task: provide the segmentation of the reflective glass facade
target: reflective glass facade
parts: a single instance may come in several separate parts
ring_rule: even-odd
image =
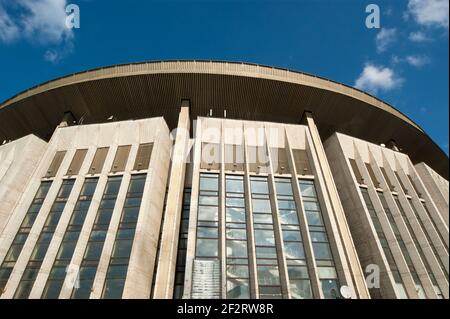
[[[18,287],[14,295],[14,299],[21,299],[28,298],[38,274],[41,266],[46,254],[55,231],[72,190],[75,180],[73,179],[63,181],[59,191],[47,217],[42,230],[25,269]]]
[[[71,217],[70,221],[57,254],[55,261],[49,275],[42,297],[44,299],[56,299],[59,295],[67,273],[70,271],[69,266],[83,226],[96,188],[98,182],[98,178],[88,178],[85,181]]]
[[[119,228],[118,228],[106,276],[102,297],[106,299],[118,299],[122,297],[129,263],[139,215],[146,178],[146,174],[132,175],[126,196],[120,220]]]
[[[28,210],[12,243],[0,268],[0,290],[4,289],[14,267],[16,262],[19,257],[25,243],[37,217],[52,183],[50,180],[42,182]]]
[[[122,182],[122,176],[114,176],[108,178],[106,185],[95,219],[83,257],[80,267],[79,272],[78,284],[73,289],[71,298],[76,299],[88,299],[91,293],[98,266],[107,234],[116,202],[118,193]]]

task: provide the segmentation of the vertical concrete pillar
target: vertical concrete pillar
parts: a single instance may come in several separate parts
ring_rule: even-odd
[[[249,270],[250,278],[249,282],[250,290],[250,297],[253,299],[259,299],[259,290],[257,274],[257,268],[256,253],[254,232],[253,219],[253,214],[252,195],[250,178],[249,157],[247,148],[247,144],[245,131],[245,127],[243,127],[244,164],[244,171],[245,175],[244,180],[245,196],[246,212],[247,234],[247,242],[249,254]]]
[[[415,170],[425,186],[439,211],[447,227],[449,226],[449,198],[448,181],[444,181],[446,180],[440,176],[424,163],[419,163],[414,166]]]
[[[420,283],[424,290],[425,295],[429,298],[437,298],[435,291],[422,261],[411,236],[401,214],[400,209],[403,209],[403,205],[399,208],[396,203],[393,195],[388,185],[388,181],[386,181],[372,152],[369,147],[369,155],[372,169],[378,181],[380,181],[383,191],[383,195],[394,219],[394,223],[400,231],[400,235],[406,247],[407,251],[402,251],[402,255],[409,254],[415,270],[419,278]],[[411,271],[409,264],[407,268]]]
[[[221,132],[220,145],[220,153],[219,157],[220,161],[219,188],[219,243],[218,252],[220,260],[221,274],[220,281],[221,279],[221,297],[226,300],[227,292],[227,278],[226,274],[227,270],[227,253],[226,242],[225,205],[226,190],[225,183],[225,168],[224,143],[225,137],[224,126],[221,121],[220,128]]]
[[[297,172],[291,146],[288,135],[286,133],[286,139],[288,156],[288,162],[292,176],[292,186],[294,198],[296,203],[298,216],[300,223],[300,230],[303,241],[303,245],[305,253],[313,297],[317,299],[323,299],[324,297],[321,287],[320,280],[318,276],[317,265],[314,255],[311,237],[310,235],[308,223],[306,217],[300,190],[298,178],[298,172]]]
[[[358,168],[362,175],[366,185],[369,196],[387,242],[403,282],[406,293],[410,299],[418,299],[418,296],[413,279],[409,270],[406,262],[389,221],[381,201],[378,195],[382,190],[374,185],[370,176],[370,174],[360,154],[356,154],[355,158]],[[395,288],[395,281],[390,267],[389,265],[388,275],[392,282],[392,284]],[[396,289],[397,298],[400,299],[400,295]]]
[[[406,215],[420,246],[432,272],[436,279],[437,283],[445,298],[448,298],[449,294],[449,286],[444,273],[440,267],[437,258],[434,253],[422,228],[412,209],[411,205],[413,205],[412,200],[410,201],[411,197],[406,195],[401,186],[395,174],[393,169],[385,158],[383,166],[385,169],[388,177],[393,184],[399,197],[399,200],[404,210]]]
[[[154,299],[171,299],[173,295],[174,282],[175,276],[179,232],[182,208],[183,208],[183,192],[185,180],[186,163],[185,156],[188,152],[189,148],[189,131],[190,127],[189,108],[189,101],[185,100],[182,103],[179,115],[178,124],[175,143],[173,149],[171,172],[169,178],[169,186],[167,196],[167,203],[165,211],[165,217],[161,239],[161,244],[158,263],[158,269],[156,275],[154,290]]]
[[[328,194],[338,227],[339,233],[342,240],[344,249],[350,268],[352,271],[352,278],[354,282],[355,292],[356,296],[360,298],[370,298],[370,296],[365,282],[364,275],[354,245],[347,222],[342,205],[340,201],[333,177],[331,171],[320,137],[318,130],[311,113],[306,111],[304,114],[304,119],[309,129],[312,141],[312,146],[317,157],[320,169],[326,186],[326,190]]]
[[[274,169],[272,155],[270,151],[270,147],[266,128],[264,129],[265,134],[264,138],[265,150],[267,152],[269,160],[268,181],[269,190],[270,194],[270,199],[272,211],[273,223],[275,238],[276,247],[278,258],[279,272],[282,295],[284,299],[289,299],[291,298],[289,286],[289,282],[287,265],[284,246],[283,237],[281,226],[275,181],[274,173]]]
[[[190,205],[189,218],[188,235],[186,257],[186,263],[184,285],[183,299],[191,299],[193,280],[193,276],[194,262],[196,250],[196,242],[197,218],[199,190],[200,171],[202,135],[202,121],[199,120],[194,127],[194,143],[192,153],[193,162],[192,166],[191,200]]]

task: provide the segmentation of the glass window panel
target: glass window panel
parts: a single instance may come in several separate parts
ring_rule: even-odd
[[[315,188],[313,184],[308,184],[301,182],[300,183],[300,188],[302,196],[309,197],[316,197],[316,195]]]
[[[106,186],[105,193],[107,195],[114,195],[118,194],[118,193],[120,186],[120,181],[116,182],[108,182]]]
[[[122,258],[129,257],[131,252],[131,249],[133,241],[131,240],[116,240],[112,256],[114,258]]]
[[[296,205],[294,201],[278,200],[278,205],[280,210],[294,210],[296,209]]]
[[[29,209],[28,213],[38,213],[40,209],[43,206],[40,204],[32,204]]]
[[[227,222],[245,222],[245,209],[243,208],[226,208],[226,218]]]
[[[106,237],[107,231],[105,230],[98,230],[96,231],[92,231],[89,240],[94,241],[101,241],[105,239]]]
[[[247,265],[228,265],[227,268],[227,277],[242,278],[249,278],[249,269]]]
[[[50,274],[50,278],[55,279],[64,279],[66,275],[66,268],[64,267],[53,267]]]
[[[259,246],[274,246],[275,244],[274,232],[271,230],[265,230],[255,229],[255,244]]]
[[[288,269],[288,275],[290,280],[297,279],[308,279],[309,277],[308,270],[306,266],[289,266]]]
[[[92,267],[82,266],[80,269],[79,273],[80,275],[80,279],[94,279],[96,274],[96,266],[94,267],[93,265]]]
[[[100,257],[102,250],[103,246],[103,242],[92,242],[88,244],[85,254],[85,259],[94,259],[98,260]]]
[[[238,257],[247,258],[247,245],[246,241],[233,241],[227,240],[227,257]]]
[[[81,195],[86,196],[91,196],[94,194],[97,184],[98,179],[87,179],[83,186],[81,193]]]
[[[329,244],[327,243],[313,243],[313,249],[316,259],[332,259],[331,250],[330,252]]]
[[[46,197],[48,191],[51,185],[51,183],[47,182],[43,182],[39,188],[35,197],[36,198],[42,198]]]
[[[66,203],[65,201],[63,202],[56,202],[52,205],[51,212],[55,213],[60,212],[62,212],[64,209]]]
[[[113,279],[126,278],[128,267],[128,265],[110,265],[108,269],[107,276],[108,278]]]
[[[284,245],[286,258],[293,259],[305,259],[304,250],[303,251],[303,246],[301,243],[293,242],[285,242]]]
[[[226,227],[229,228],[246,229],[246,224],[242,223],[226,223]]]
[[[100,204],[100,208],[103,209],[113,209],[115,205],[116,199],[102,199],[101,203]]]
[[[71,225],[83,225],[86,215],[86,211],[74,211],[71,219],[70,222]]]
[[[267,194],[269,194],[268,183],[265,181],[259,181],[251,179],[251,189],[252,193]]]
[[[216,178],[209,178],[201,177],[200,180],[200,190],[218,191],[218,179]]]
[[[216,221],[198,221],[198,226],[214,227],[218,227],[218,222]]]
[[[66,260],[69,259],[69,261],[72,257],[73,251],[75,250],[76,242],[63,242],[61,245],[61,247],[58,252],[57,259],[62,259]]]
[[[283,236],[283,240],[286,242],[287,241],[301,241],[301,235],[299,231],[291,231],[283,230],[282,232]]]
[[[246,299],[250,298],[249,283],[247,279],[230,279],[230,277],[227,281],[227,298],[234,299]]]
[[[30,260],[43,260],[47,251],[47,249],[49,245],[48,243],[44,243],[42,244],[37,244],[30,258]]]
[[[217,257],[218,255],[218,240],[216,239],[197,239],[197,256],[200,257]]]
[[[96,218],[95,224],[102,225],[106,225],[110,222],[113,211],[112,209],[103,210],[104,210],[99,211],[97,215],[97,220]]]
[[[260,199],[254,199],[252,200],[253,210],[255,212],[271,213],[271,209],[270,200]]]
[[[245,202],[243,198],[233,198],[227,197],[226,200],[226,205],[228,206],[241,207],[245,207]]]
[[[37,214],[32,214],[28,213],[25,217],[22,223],[21,227],[26,228],[30,228],[32,227],[37,216]]]
[[[254,223],[269,224],[273,224],[273,219],[271,214],[255,214],[254,213],[253,218]]]
[[[89,208],[90,204],[90,200],[78,200],[74,208],[75,211],[87,211]]]
[[[14,298],[15,299],[24,299],[28,298],[30,292],[34,284],[34,281],[21,281],[15,293]]]
[[[56,280],[58,281],[49,280],[47,285],[46,286],[43,294],[43,298],[46,299],[58,299],[63,283],[63,280]]]
[[[243,193],[244,191],[244,185],[243,180],[228,179],[227,177],[226,184],[226,191],[228,192]]]
[[[218,220],[218,207],[210,206],[199,206],[198,209],[198,219],[201,220],[207,220],[214,221]]]
[[[199,237],[214,238],[218,238],[218,228],[204,227],[198,227],[197,230],[197,236]]]
[[[277,258],[277,253],[275,247],[256,247],[256,256],[258,259],[271,258]]]
[[[308,223],[308,225],[323,225],[320,214],[320,212],[314,211],[306,211],[306,216]]]
[[[58,211],[57,213],[50,213],[47,218],[46,221],[45,226],[57,226],[58,223],[61,215]]]
[[[337,280],[320,280],[321,284],[322,291],[325,299],[336,299],[340,297],[338,285]]]
[[[259,287],[259,294],[261,299],[277,299],[281,298],[281,288],[279,287]]]
[[[39,270],[40,269],[34,268],[26,268],[24,271],[22,280],[23,279],[26,280],[28,280],[36,278],[37,274]]]
[[[246,229],[227,229],[226,231],[226,235],[228,239],[235,239],[246,240],[247,238],[246,233],[247,233]]]
[[[271,286],[280,284],[278,266],[257,266],[257,273],[258,281],[259,285],[267,285]]]
[[[122,218],[122,223],[137,223],[139,212],[139,207],[128,207],[123,209]]]
[[[244,258],[227,258],[227,263],[230,265],[248,265],[248,259]]]
[[[310,232],[312,242],[328,242],[328,240],[325,232]]]
[[[103,298],[108,299],[119,299],[122,297],[125,281],[124,279],[108,279],[105,283],[105,287],[103,295]]]
[[[334,267],[318,267],[318,273],[319,279],[337,279],[337,274]]]
[[[288,183],[284,182],[276,182],[276,187],[277,195],[286,195],[291,196],[293,195],[292,188],[290,181]]]
[[[199,204],[202,205],[218,205],[218,197],[216,196],[199,196]]]
[[[317,202],[313,201],[304,201],[304,209],[308,211],[319,211],[320,209],[320,208]]]
[[[311,285],[309,280],[290,280],[289,282],[291,297],[293,299],[311,299],[313,298],[312,294]]]
[[[143,193],[143,191],[145,183],[145,178],[139,177],[138,179],[136,176],[132,176],[130,186],[128,192],[131,193]],[[142,176],[144,176],[143,174]]]
[[[68,183],[68,181],[64,181],[59,192],[57,197],[60,198],[67,198],[70,194],[73,184],[74,180],[70,180]]]
[[[132,198],[127,198],[125,201],[125,202],[124,206],[127,207],[140,206],[142,199],[141,197],[134,197]]]
[[[281,224],[291,224],[298,225],[299,223],[297,212],[296,210],[283,210],[279,212],[280,214],[280,220]]]
[[[116,236],[116,239],[125,240],[125,239],[132,240],[134,239],[135,232],[135,228],[128,228],[124,229],[119,229]]]
[[[5,259],[7,261],[17,261],[18,258],[22,250],[23,246],[24,245],[13,245],[9,250],[7,255]]]

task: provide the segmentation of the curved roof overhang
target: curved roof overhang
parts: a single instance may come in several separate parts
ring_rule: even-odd
[[[211,108],[215,117],[222,117],[225,109],[228,118],[290,123],[299,123],[304,111],[312,111],[323,140],[336,131],[379,144],[392,140],[416,163],[423,161],[448,180],[448,157],[417,124],[393,107],[366,93],[339,83],[315,76],[283,69],[244,63],[204,61],[164,61],[118,65],[86,71],[56,79],[24,91],[0,104],[0,140],[18,138],[32,133],[45,139],[49,138],[65,112],[70,111],[78,120],[83,119],[84,124],[105,122],[112,114],[119,120],[164,116],[170,128],[176,127],[179,106],[182,99],[191,99],[191,117],[208,115]]]

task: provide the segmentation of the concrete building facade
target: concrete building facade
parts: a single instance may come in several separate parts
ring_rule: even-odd
[[[0,152],[0,299],[15,299],[204,298],[282,298],[287,299],[362,298],[449,298],[448,273],[448,158],[416,124],[391,106],[365,93],[331,81],[301,73],[249,64],[199,61],[176,61],[133,64],[99,69],[64,77],[33,88],[0,104],[0,136],[5,139]]]

